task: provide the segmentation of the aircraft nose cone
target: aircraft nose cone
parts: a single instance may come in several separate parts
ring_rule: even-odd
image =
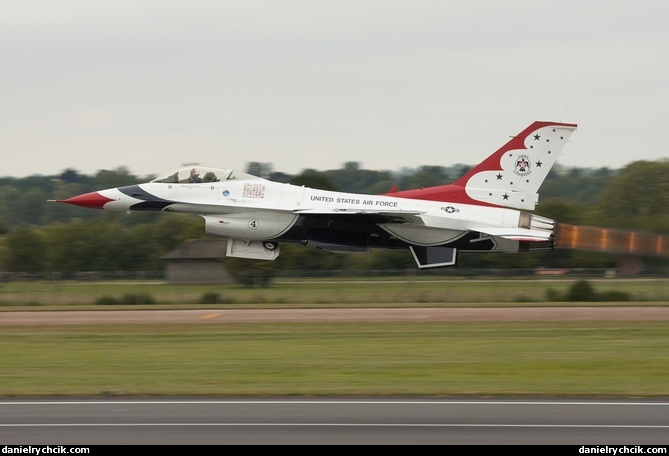
[[[96,191],[72,197],[68,199],[62,200],[57,200],[57,202],[61,202],[83,207],[92,208],[103,209],[103,206],[107,203],[115,200],[104,196]]]

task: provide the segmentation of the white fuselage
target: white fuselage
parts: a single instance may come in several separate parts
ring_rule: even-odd
[[[154,182],[116,189],[103,190],[98,193],[112,199],[103,209],[124,211],[141,210],[158,210],[199,214],[205,217],[210,228],[215,228],[213,234],[251,240],[267,240],[279,237],[293,226],[299,215],[311,216],[316,215],[376,214],[402,219],[402,223],[393,222],[376,224],[406,243],[428,246],[447,243],[473,228],[498,227],[518,228],[521,211],[512,209],[457,203],[438,202],[386,196],[346,193],[314,189],[254,178],[207,183],[176,183],[170,184]],[[146,203],[147,195],[151,198],[165,203],[150,209],[140,207]]]

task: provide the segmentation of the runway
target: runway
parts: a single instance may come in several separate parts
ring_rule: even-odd
[[[183,323],[268,322],[305,322],[334,321],[347,322],[358,321],[379,322],[402,321],[488,321],[595,320],[669,320],[669,307],[631,307],[536,307],[472,308],[368,308],[294,309],[252,309],[140,310],[70,311],[34,311],[0,312],[0,325],[46,325],[69,324],[123,323]]]
[[[0,441],[4,445],[341,445],[575,445],[609,446],[658,445],[665,448],[669,443],[669,400],[597,399],[503,398],[416,398],[196,398],[153,398],[5,399],[0,401]]]

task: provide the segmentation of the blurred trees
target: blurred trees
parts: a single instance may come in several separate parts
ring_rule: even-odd
[[[70,168],[55,176],[33,176],[21,179],[0,178],[0,271],[34,272],[47,271],[74,271],[161,270],[164,266],[161,257],[188,239],[206,236],[201,218],[193,215],[153,212],[113,213],[48,202],[96,190],[149,181],[150,177],[135,177],[124,168],[99,171],[95,176],[85,176]],[[669,226],[669,161],[637,161],[620,170],[598,169],[553,169],[541,190],[537,213],[568,224],[642,230],[666,234]],[[340,170],[319,171],[308,169],[294,176],[272,171],[271,165],[253,162],[247,167],[275,180],[310,187],[354,193],[380,194],[388,192],[395,184],[401,190],[454,182],[470,167],[460,164],[451,167],[425,166],[413,170],[405,169],[398,172],[365,170],[356,162],[346,162]],[[283,244],[280,257],[274,262],[226,259],[234,269],[255,268],[269,277],[276,268],[291,270],[356,269],[412,269],[416,267],[410,252],[377,250],[372,255],[336,254],[309,247]],[[615,255],[565,250],[555,250],[514,255],[492,254],[461,254],[457,262],[460,267],[483,268],[585,267],[613,267],[616,261]]]
[[[546,201],[550,199],[559,197],[569,201],[577,201],[583,204],[588,204],[593,205],[598,203],[603,190],[623,171],[619,170],[612,170],[607,168],[591,169],[579,168],[563,169],[557,164],[549,173],[545,181],[540,190],[540,201]]]
[[[290,179],[290,183],[293,185],[302,186],[310,188],[328,190],[337,190],[337,188],[328,178],[325,173],[322,173],[312,169],[307,169],[301,173],[301,174]]]
[[[12,271],[31,272],[40,272],[45,270],[46,262],[44,257],[45,245],[43,238],[37,230],[22,228],[10,234],[7,240],[7,248],[6,252],[3,256],[6,270]]]
[[[624,169],[620,176],[610,182],[603,191],[600,203],[597,208],[597,220],[602,222],[607,227],[613,227],[627,229],[638,229],[656,232],[667,232],[669,225],[669,160],[651,162],[645,161],[633,162]]]

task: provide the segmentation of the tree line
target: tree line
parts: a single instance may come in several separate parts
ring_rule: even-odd
[[[124,167],[113,170],[102,170],[90,177],[70,168],[55,176],[32,176],[24,178],[0,177],[0,271],[14,272],[85,271],[154,271],[164,269],[162,257],[188,239],[206,237],[201,217],[185,214],[141,213],[126,214],[93,210],[49,202],[96,190],[145,182],[157,176],[135,176]],[[669,233],[669,160],[632,162],[623,169],[562,168],[556,164],[541,189],[537,213],[563,223],[653,232],[663,234]],[[458,163],[452,167],[426,166],[394,172],[365,170],[355,162],[345,163],[341,169],[324,171],[308,169],[295,176],[271,171],[271,165],[251,162],[244,171],[281,182],[352,193],[378,194],[387,192],[396,184],[399,190],[451,183],[472,167]],[[370,255],[339,255],[300,245],[283,245],[280,257],[274,262],[250,261],[233,258],[223,260],[231,267],[253,269],[391,269],[416,268],[411,255],[406,252],[376,250]],[[595,267],[615,267],[618,256],[612,254],[561,250],[514,255],[478,254],[460,255],[459,265],[472,268]]]

